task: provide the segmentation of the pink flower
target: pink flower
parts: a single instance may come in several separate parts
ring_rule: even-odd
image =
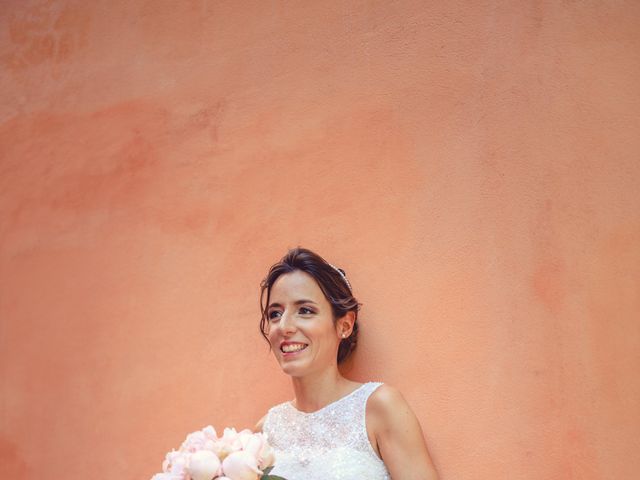
[[[200,450],[213,450],[215,443],[218,439],[215,429],[210,425],[199,431],[193,432],[187,435],[185,440],[180,447],[180,452],[186,452],[193,453]]]
[[[212,446],[212,449],[221,460],[224,460],[229,454],[242,448],[242,444],[238,432],[233,428],[224,428],[223,436],[215,440]]]
[[[193,480],[211,480],[219,474],[221,463],[217,456],[212,451],[206,450],[201,450],[190,455],[187,467],[187,470]]]
[[[206,439],[212,440],[216,440],[218,438],[217,435],[216,431],[214,427],[210,425],[206,426],[202,431]]]
[[[242,449],[245,450],[248,443],[249,442],[257,435],[252,432],[252,431],[248,429],[244,429],[238,433],[238,440],[240,443]]]
[[[207,439],[202,431],[197,431],[189,434],[181,446],[180,451],[192,453],[204,449]]]
[[[275,458],[274,451],[268,443],[266,434],[262,433],[254,433],[247,441],[243,449],[257,458],[259,468],[264,469],[274,464]]]
[[[181,475],[180,475],[169,473],[158,473],[153,476],[151,480],[182,480],[185,478]]]
[[[245,440],[243,443],[243,450],[248,452],[255,457],[258,458],[261,451],[265,442],[264,441],[264,437],[260,434],[250,434]]]
[[[260,469],[265,469],[275,464],[275,453],[273,449],[270,445],[265,439],[263,446],[258,457],[258,463]]]
[[[232,428],[225,428],[222,437],[218,437],[214,428],[210,425],[201,430],[188,434],[178,451],[174,450],[166,454],[166,458],[163,462],[163,472],[154,476],[151,480],[258,480],[263,470],[273,465],[275,460],[274,451],[268,443],[266,433],[254,433],[247,429],[238,432]]]
[[[177,459],[182,457],[183,455],[182,453],[178,451],[172,450],[172,451],[167,453],[162,465],[163,469],[164,470],[162,471],[166,473],[171,471],[171,467],[172,465]]]
[[[164,462],[163,463],[163,472],[169,474],[180,476],[184,476],[186,473],[186,467],[187,459],[185,454],[181,452],[173,451],[168,453]]]
[[[257,460],[255,456],[246,451],[237,451],[231,453],[223,460],[222,467],[224,474],[232,480],[257,480],[262,473],[257,467]]]
[[[238,432],[233,428],[225,428],[223,432],[223,436],[221,437],[222,441],[226,443],[229,447],[235,450],[241,448],[240,438]]]

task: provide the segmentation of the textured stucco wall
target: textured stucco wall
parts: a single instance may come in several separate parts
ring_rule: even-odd
[[[145,479],[159,469],[164,453],[202,425],[249,427],[272,405],[292,395],[257,332],[259,283],[270,264],[295,244],[314,248],[347,271],[363,306],[361,348],[347,370],[356,380],[379,379],[398,386],[416,409],[443,480],[636,479],[640,468],[640,192],[640,2],[513,2],[323,1],[319,2],[151,1],[4,1],[0,16],[0,477],[28,479]]]

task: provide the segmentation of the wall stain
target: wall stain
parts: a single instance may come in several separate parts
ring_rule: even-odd
[[[226,108],[226,101],[220,100],[210,105],[202,107],[195,113],[189,115],[183,127],[182,131],[196,130],[207,130],[210,139],[213,143],[217,143],[219,139],[219,130],[221,118]]]
[[[28,478],[28,469],[27,464],[16,443],[0,437],[0,462],[3,478]]]
[[[534,272],[532,280],[532,287],[536,298],[551,312],[555,313],[559,312],[563,305],[564,293],[564,267],[563,262],[559,259],[552,259],[550,258],[537,265]]]
[[[213,225],[210,219],[217,209],[228,183],[219,180],[220,170],[210,165],[216,158],[216,149],[225,103],[219,100],[199,104],[184,112],[171,111],[161,105],[140,100],[131,100],[85,114],[42,112],[38,114],[19,116],[0,125],[0,141],[2,156],[0,163],[0,197],[11,201],[0,202],[0,236],[4,232],[19,235],[31,230],[35,239],[45,234],[52,240],[61,235],[73,238],[101,231],[103,223],[116,215],[133,225],[152,224],[171,233],[211,236]]]
[[[44,64],[59,64],[70,60],[87,45],[87,37],[91,21],[88,7],[81,4],[63,6],[55,2],[47,2],[28,7],[21,11],[16,12],[7,20],[10,45],[9,52],[0,56],[0,63],[8,69],[15,72]]]
[[[560,241],[556,227],[555,209],[552,201],[547,199],[539,210],[533,226],[532,237],[534,244],[534,267],[530,285],[535,298],[552,314],[558,314],[563,307],[566,294],[566,268],[565,261],[562,255]]]

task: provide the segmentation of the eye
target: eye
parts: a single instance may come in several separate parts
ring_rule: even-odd
[[[300,309],[300,313],[303,314],[311,314],[315,313],[312,309],[305,307],[301,307]]]
[[[280,317],[281,313],[282,312],[275,310],[270,311],[272,312],[268,312],[268,318],[270,321],[274,321],[278,319]]]

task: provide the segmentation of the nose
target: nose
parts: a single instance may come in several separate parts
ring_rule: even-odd
[[[280,328],[284,334],[290,334],[296,332],[296,327],[294,315],[285,310],[282,314],[279,323]]]

